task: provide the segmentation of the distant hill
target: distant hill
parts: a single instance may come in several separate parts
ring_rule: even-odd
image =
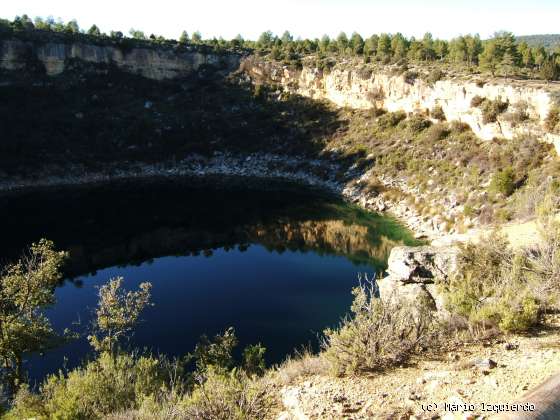
[[[525,41],[529,46],[534,47],[543,46],[549,50],[553,50],[557,47],[560,47],[560,34],[545,34],[541,35],[537,35],[517,36],[518,43]]]

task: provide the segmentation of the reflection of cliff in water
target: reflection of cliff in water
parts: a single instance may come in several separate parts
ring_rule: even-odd
[[[238,247],[242,249],[254,243],[263,244],[268,250],[280,252],[284,250],[312,251],[326,254],[343,255],[357,263],[364,263],[382,270],[392,246],[412,242],[410,237],[394,220],[364,212],[335,198],[319,195],[315,192],[279,185],[266,191],[233,185],[223,188],[194,185],[183,181],[163,184],[121,185],[38,193],[15,197],[3,201],[0,207],[0,218],[3,230],[11,240],[1,244],[0,255],[13,256],[29,243],[43,237],[51,239],[61,248],[69,250],[71,258],[67,270],[70,276],[83,274],[110,266],[136,264],[161,256],[196,254],[203,253],[210,256],[213,249]],[[41,208],[40,214],[32,211]]]

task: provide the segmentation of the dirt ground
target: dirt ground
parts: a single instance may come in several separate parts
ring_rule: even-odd
[[[350,378],[334,378],[325,374],[308,376],[278,390],[282,403],[275,417],[282,420],[295,419],[462,419],[489,418],[499,412],[497,405],[509,403],[524,403],[523,395],[555,373],[560,372],[560,318],[554,317],[547,320],[547,326],[533,335],[504,337],[488,342],[460,346],[449,352],[413,361],[410,366],[401,367],[382,374]]]

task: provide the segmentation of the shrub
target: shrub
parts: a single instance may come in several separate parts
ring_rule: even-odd
[[[430,113],[431,117],[440,121],[445,121],[446,119],[445,113],[440,105],[436,105],[431,111]]]
[[[450,132],[449,128],[444,124],[435,124],[428,129],[425,134],[425,139],[431,142],[436,142],[444,139],[449,136]]]
[[[402,121],[406,118],[406,113],[402,111],[397,112],[384,114],[384,115],[380,117],[377,121],[379,128],[383,130],[395,127]]]
[[[525,270],[527,259],[522,253],[515,254],[510,250],[507,240],[499,234],[494,234],[475,244],[466,244],[461,247],[456,275],[443,285],[443,292],[448,310],[452,313],[464,317],[473,325],[479,325],[494,326],[503,331],[526,331],[538,322],[542,308]]]
[[[489,188],[491,192],[496,193],[500,193],[507,197],[512,194],[515,189],[515,183],[514,172],[512,167],[508,167],[495,173],[492,177],[491,182]]]
[[[139,402],[146,396],[154,396],[166,391],[167,368],[164,362],[151,357],[138,357],[122,354],[114,357],[108,353],[102,353],[99,358],[87,363],[84,367],[74,369],[66,375],[62,373],[48,377],[39,396],[32,396],[25,390],[16,399],[13,413],[24,413],[51,418],[59,418],[63,419],[80,418],[94,419],[101,418],[106,414],[138,407]]]
[[[210,368],[200,379],[200,383],[190,395],[180,402],[179,406],[182,410],[186,418],[209,420],[220,419],[227,420],[264,419],[269,417],[273,405],[271,396],[270,387],[267,383],[261,380],[253,380],[242,370],[233,370],[226,375]]]
[[[471,127],[466,123],[458,121],[453,121],[450,123],[450,127],[453,132],[459,133],[463,133],[471,131]]]
[[[497,116],[505,112],[509,106],[509,102],[505,102],[501,101],[501,97],[491,101],[490,100],[486,100],[481,104],[481,108],[483,117],[484,124],[492,123],[497,121]]]
[[[353,290],[354,299],[351,309],[353,315],[344,319],[338,329],[326,329],[323,345],[325,356],[333,374],[338,375],[354,374],[362,372],[378,371],[404,363],[412,356],[429,337],[433,321],[430,313],[425,308],[415,309],[400,302],[388,302],[376,297],[374,287],[361,285]]]
[[[417,115],[415,115],[406,121],[406,126],[409,131],[414,134],[417,134],[425,130],[430,127],[432,123],[427,119],[423,118],[424,117]]]
[[[551,108],[545,120],[545,126],[547,130],[551,133],[560,133],[560,108],[558,107],[554,107],[552,108]]]
[[[413,85],[418,77],[419,76],[418,72],[411,70],[407,70],[403,75],[403,77],[406,83]]]
[[[476,108],[482,105],[482,103],[486,101],[486,98],[481,97],[478,95],[476,95],[472,98],[471,103],[471,107]]]
[[[442,79],[445,75],[443,71],[439,68],[435,68],[427,75],[426,80],[428,84],[433,85],[438,81]]]

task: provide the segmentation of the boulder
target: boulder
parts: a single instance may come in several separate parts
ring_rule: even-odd
[[[406,302],[415,306],[424,305],[431,309],[439,312],[441,316],[445,317],[447,313],[444,298],[439,292],[436,284],[437,280],[445,280],[456,270],[458,249],[454,247],[441,247],[423,246],[421,247],[397,247],[392,249],[388,262],[388,276],[378,281],[379,294],[382,299]]]

